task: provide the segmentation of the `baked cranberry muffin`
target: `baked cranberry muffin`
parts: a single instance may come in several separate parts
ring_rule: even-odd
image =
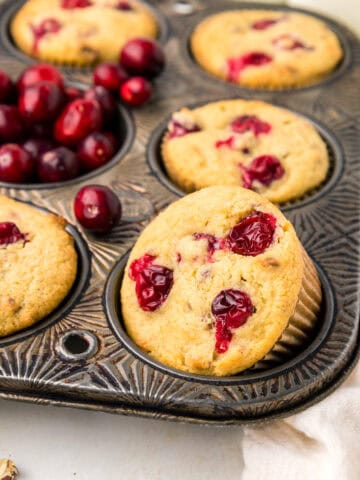
[[[165,167],[171,179],[185,192],[189,192],[213,185],[237,185],[257,191],[273,202],[284,202],[298,198],[322,183],[326,177],[329,167],[329,160],[326,146],[314,127],[306,120],[287,110],[264,102],[237,99],[220,101],[190,110],[185,108],[173,114],[162,144],[162,155]]]
[[[65,231],[66,222],[63,218],[50,214],[44,213],[28,205],[0,196],[0,280],[1,284],[0,295],[0,337],[5,336],[35,324],[49,314],[62,302],[69,292],[74,282],[77,271],[77,254],[75,250],[73,238]]]
[[[342,48],[337,37],[325,23],[314,17],[301,13],[266,10],[232,10],[209,16],[196,27],[191,37],[191,47],[194,58],[205,70],[219,78],[248,87],[279,88],[302,86],[312,84],[328,76],[336,67],[343,55]]]
[[[62,64],[85,66],[100,61],[117,61],[120,50],[133,37],[148,37],[153,38],[157,37],[158,28],[156,20],[148,8],[142,3],[136,0],[28,0],[17,13],[11,23],[11,33],[17,46],[28,55],[41,60]]]
[[[122,313],[127,332],[134,342],[152,357],[168,366],[192,373],[219,376],[235,374],[253,366],[281,343],[280,337],[284,337],[290,349],[294,343],[305,342],[315,325],[321,300],[321,287],[315,268],[299,241],[291,224],[275,206],[255,192],[240,187],[220,186],[207,188],[187,196],[171,205],[149,224],[141,234],[132,251],[126,268],[121,290]]]

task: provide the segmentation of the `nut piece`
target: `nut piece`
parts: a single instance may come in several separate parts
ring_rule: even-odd
[[[18,473],[18,471],[15,465],[11,460],[7,459],[0,459],[0,480],[14,480],[16,476]]]

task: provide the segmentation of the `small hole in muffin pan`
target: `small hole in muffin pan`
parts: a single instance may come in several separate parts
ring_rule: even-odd
[[[238,385],[252,381],[262,381],[296,367],[307,359],[319,349],[329,334],[336,314],[336,306],[332,287],[323,269],[312,259],[317,270],[322,288],[322,303],[318,318],[317,326],[313,333],[312,340],[301,348],[293,351],[294,355],[279,365],[261,370],[252,368],[233,376],[218,377],[214,376],[191,374],[165,365],[151,357],[135,344],[126,331],[122,318],[121,309],[120,290],[128,255],[125,255],[114,268],[108,277],[103,296],[103,302],[108,321],[114,334],[126,349],[137,358],[154,368],[162,372],[188,381],[219,385]]]
[[[214,81],[218,84],[222,84],[228,88],[241,89],[261,92],[274,90],[288,92],[290,91],[295,92],[316,88],[330,83],[337,79],[347,71],[352,66],[352,54],[351,47],[347,38],[343,33],[339,24],[323,15],[305,9],[290,7],[284,5],[251,3],[221,3],[221,6],[207,9],[193,17],[191,25],[185,33],[181,42],[181,49],[182,55],[188,65],[192,70],[196,68],[198,74],[205,79]],[[302,86],[271,88],[258,88],[241,85],[224,80],[208,72],[200,66],[194,57],[191,48],[191,36],[195,28],[200,22],[213,15],[225,11],[242,10],[249,9],[273,10],[286,12],[301,13],[311,16],[323,21],[328,27],[337,37],[341,45],[343,52],[343,57],[334,70],[329,75],[318,81],[310,84]]]
[[[19,60],[25,63],[35,63],[33,62],[44,61],[30,56],[18,49],[12,37],[10,30],[11,20],[16,13],[26,2],[26,0],[9,0],[0,6],[0,42],[7,52]],[[169,27],[168,22],[164,15],[156,8],[145,0],[142,1],[154,16],[157,22],[159,30],[157,39],[161,44],[165,44],[169,36]],[[64,65],[52,62],[47,62],[54,64],[65,72],[70,73],[76,73],[77,71],[81,73],[90,73],[95,65],[89,65],[82,67],[75,65]]]
[[[96,336],[91,332],[84,330],[71,330],[60,336],[56,348],[57,353],[65,360],[70,361],[75,361],[86,360],[93,356],[98,351],[98,341]]]
[[[313,189],[305,193],[302,197],[286,202],[280,204],[282,210],[289,210],[295,208],[299,208],[316,201],[321,197],[327,194],[338,182],[342,174],[344,166],[343,150],[339,142],[333,133],[321,123],[313,118],[293,110],[284,105],[279,105],[272,102],[272,105],[281,107],[290,111],[311,123],[320,135],[326,145],[329,157],[329,169],[326,179],[319,185]],[[166,170],[161,153],[161,145],[164,137],[167,131],[167,126],[171,118],[170,114],[152,133],[147,145],[146,155],[147,161],[153,173],[160,182],[170,191],[180,197],[184,196],[188,193],[183,191],[169,176]],[[184,107],[192,109],[205,105],[210,102],[201,102]],[[227,98],[229,99],[211,100],[213,102],[224,100],[231,100],[235,98]]]
[[[59,182],[47,183],[18,183],[0,182],[0,187],[29,190],[36,189],[52,189],[71,185],[85,181],[103,173],[121,161],[125,155],[131,148],[135,135],[135,127],[131,112],[118,102],[117,107],[117,116],[116,121],[112,122],[113,126],[112,132],[114,133],[120,145],[117,151],[110,161],[98,168],[88,173],[84,173],[73,179]],[[71,82],[66,82],[66,86],[74,87],[85,92],[91,86],[78,82],[73,81]]]
[[[68,224],[65,229],[73,238],[78,260],[76,279],[69,293],[60,305],[46,317],[30,327],[5,337],[0,338],[0,348],[8,345],[22,341],[41,332],[66,316],[77,302],[87,287],[90,279],[91,271],[91,255],[86,243],[75,226]],[[36,209],[48,213],[54,213],[44,208],[39,207],[28,202],[24,202]]]

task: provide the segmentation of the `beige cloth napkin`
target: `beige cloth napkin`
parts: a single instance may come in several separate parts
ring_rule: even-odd
[[[246,428],[244,433],[243,448],[245,468],[242,480],[360,480],[360,362],[355,370],[342,386],[328,397],[316,405],[300,413],[283,420],[274,421],[264,427],[254,428]]]

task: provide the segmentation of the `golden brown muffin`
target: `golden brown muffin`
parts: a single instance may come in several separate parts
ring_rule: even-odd
[[[311,16],[299,13],[265,10],[234,10],[212,15],[201,22],[194,31],[191,38],[191,47],[195,60],[207,71],[220,78],[249,87],[274,88],[294,87],[312,84],[328,76],[335,68],[343,56],[341,45],[335,34],[321,21]]]
[[[65,231],[66,222],[63,218],[50,214],[44,213],[28,205],[0,196],[0,281],[1,285],[0,296],[0,336],[5,336],[30,326],[42,319],[54,310],[63,300],[69,292],[75,280],[77,269],[77,254],[75,250],[73,238]]]
[[[284,202],[298,198],[321,183],[326,177],[330,165],[326,146],[313,126],[304,119],[289,111],[260,101],[247,101],[238,99],[215,102],[192,110],[183,109],[175,113],[169,125],[169,130],[163,141],[162,152],[165,167],[171,179],[185,191],[189,192],[213,185],[237,185],[252,189],[274,202]]]
[[[268,354],[285,331],[290,333],[289,342],[300,334],[303,339],[314,326],[321,299],[321,289],[315,268],[301,245],[291,224],[274,205],[256,193],[239,187],[207,187],[172,204],[145,228],[135,245],[128,261],[121,290],[122,313],[127,332],[137,345],[155,359],[169,366],[192,373],[221,376],[234,374],[252,366]]]
[[[117,61],[121,49],[129,40],[135,37],[146,37],[155,38],[158,30],[156,21],[149,9],[136,0],[29,0],[16,14],[11,24],[11,33],[17,46],[27,54],[41,60],[63,64],[83,66],[100,61]]]

